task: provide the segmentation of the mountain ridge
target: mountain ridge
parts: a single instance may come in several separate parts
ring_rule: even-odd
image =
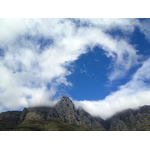
[[[64,131],[65,130],[73,131],[71,130],[79,131],[77,130],[84,131],[88,130],[91,131],[149,131],[150,129],[150,106],[147,105],[143,106],[136,110],[130,109],[125,110],[121,112],[117,113],[111,117],[105,120],[99,117],[94,117],[92,116],[87,112],[81,108],[76,109],[72,100],[67,97],[63,96],[59,102],[53,107],[40,106],[24,108],[23,111],[9,111],[0,113],[0,130],[42,130],[40,131],[51,130],[57,131],[61,130]]]

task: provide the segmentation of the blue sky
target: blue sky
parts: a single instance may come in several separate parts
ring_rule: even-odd
[[[74,62],[75,67],[74,68],[74,73],[67,77],[68,80],[73,83],[73,89],[72,87],[69,91],[68,89],[70,95],[75,99],[79,100],[82,99],[93,99],[91,100],[104,99],[113,89],[114,91],[114,87],[111,87],[108,80],[107,75],[109,69],[108,68],[110,61],[104,54],[102,50],[97,47],[96,46],[93,50],[93,51],[81,56],[76,62]],[[109,84],[110,86],[107,85]]]
[[[108,78],[108,75],[111,70],[110,66],[111,62],[111,60],[110,59],[106,57],[103,50],[97,46],[92,49],[94,50],[82,56],[75,62],[74,61],[75,69],[74,73],[67,77],[68,80],[72,82],[74,86],[69,90],[68,90],[70,95],[75,99],[79,100],[82,99],[95,100],[99,99],[103,99],[112,92],[116,91],[118,86],[122,85],[131,80],[132,75],[135,73],[140,66],[140,64],[130,69],[124,78],[110,82]],[[137,54],[142,55],[142,57],[141,62],[146,59],[150,56],[150,45],[149,41],[145,40],[145,36],[144,34],[140,32],[139,28],[135,28],[135,29],[132,35],[126,37],[129,38],[132,45],[136,45],[136,47],[138,50]],[[115,31],[109,32],[110,35],[114,37],[118,36],[124,38],[125,35],[119,30],[117,28]]]
[[[24,107],[35,106],[39,105],[54,106],[63,95],[70,97],[73,101],[76,107],[82,107],[92,115],[99,116],[105,119],[120,111],[129,108],[137,108],[141,106],[150,104],[150,30],[150,19],[137,19],[116,18],[106,19],[82,18],[70,19],[63,18],[59,19],[1,19],[0,22],[0,111],[13,110],[20,110]]]

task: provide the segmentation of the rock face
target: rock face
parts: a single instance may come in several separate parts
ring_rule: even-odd
[[[112,131],[117,131],[115,130],[124,131],[150,131],[150,106],[144,106],[142,107],[137,110],[135,110],[129,109],[119,113],[113,116],[109,119],[110,125],[110,126],[109,130]]]
[[[45,123],[54,121],[58,121],[63,122],[69,125],[74,126],[80,126],[88,130],[97,131],[137,131],[146,130],[146,131],[150,130],[150,106],[144,106],[136,110],[129,109],[116,114],[110,118],[106,120],[101,119],[103,118],[98,117],[94,117],[92,116],[81,108],[77,109],[75,109],[73,102],[67,97],[62,97],[60,101],[56,104],[56,106],[52,108],[50,107],[34,107],[24,108],[23,111],[11,111],[0,113],[0,128],[1,130],[5,130],[5,128],[12,129],[16,127],[21,124],[31,121],[33,122],[33,121]]]
[[[76,117],[76,113],[73,102],[67,97],[62,97],[61,99],[57,104],[55,108],[59,115],[61,121],[66,122],[70,124],[71,124],[75,123]]]

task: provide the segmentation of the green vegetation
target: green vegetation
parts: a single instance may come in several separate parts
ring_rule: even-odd
[[[40,120],[29,120],[25,121],[18,125],[14,130],[15,130],[18,131],[16,130],[23,131],[43,131],[41,130],[45,131],[44,125],[44,121]]]
[[[12,131],[14,128],[14,124],[11,122],[6,122],[0,121],[0,131]]]
[[[52,120],[47,122],[44,120],[26,120],[28,121],[24,121],[20,124],[13,130],[18,131],[88,131],[87,129],[81,126],[73,125],[68,124],[61,121]]]

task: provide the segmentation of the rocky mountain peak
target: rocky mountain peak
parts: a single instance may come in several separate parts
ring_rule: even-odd
[[[67,97],[63,96],[62,97],[60,101],[61,102],[72,103],[71,99]]]
[[[64,95],[58,103],[57,102],[56,108],[60,107],[63,108],[74,108],[74,105],[71,99],[67,97],[64,97]]]

